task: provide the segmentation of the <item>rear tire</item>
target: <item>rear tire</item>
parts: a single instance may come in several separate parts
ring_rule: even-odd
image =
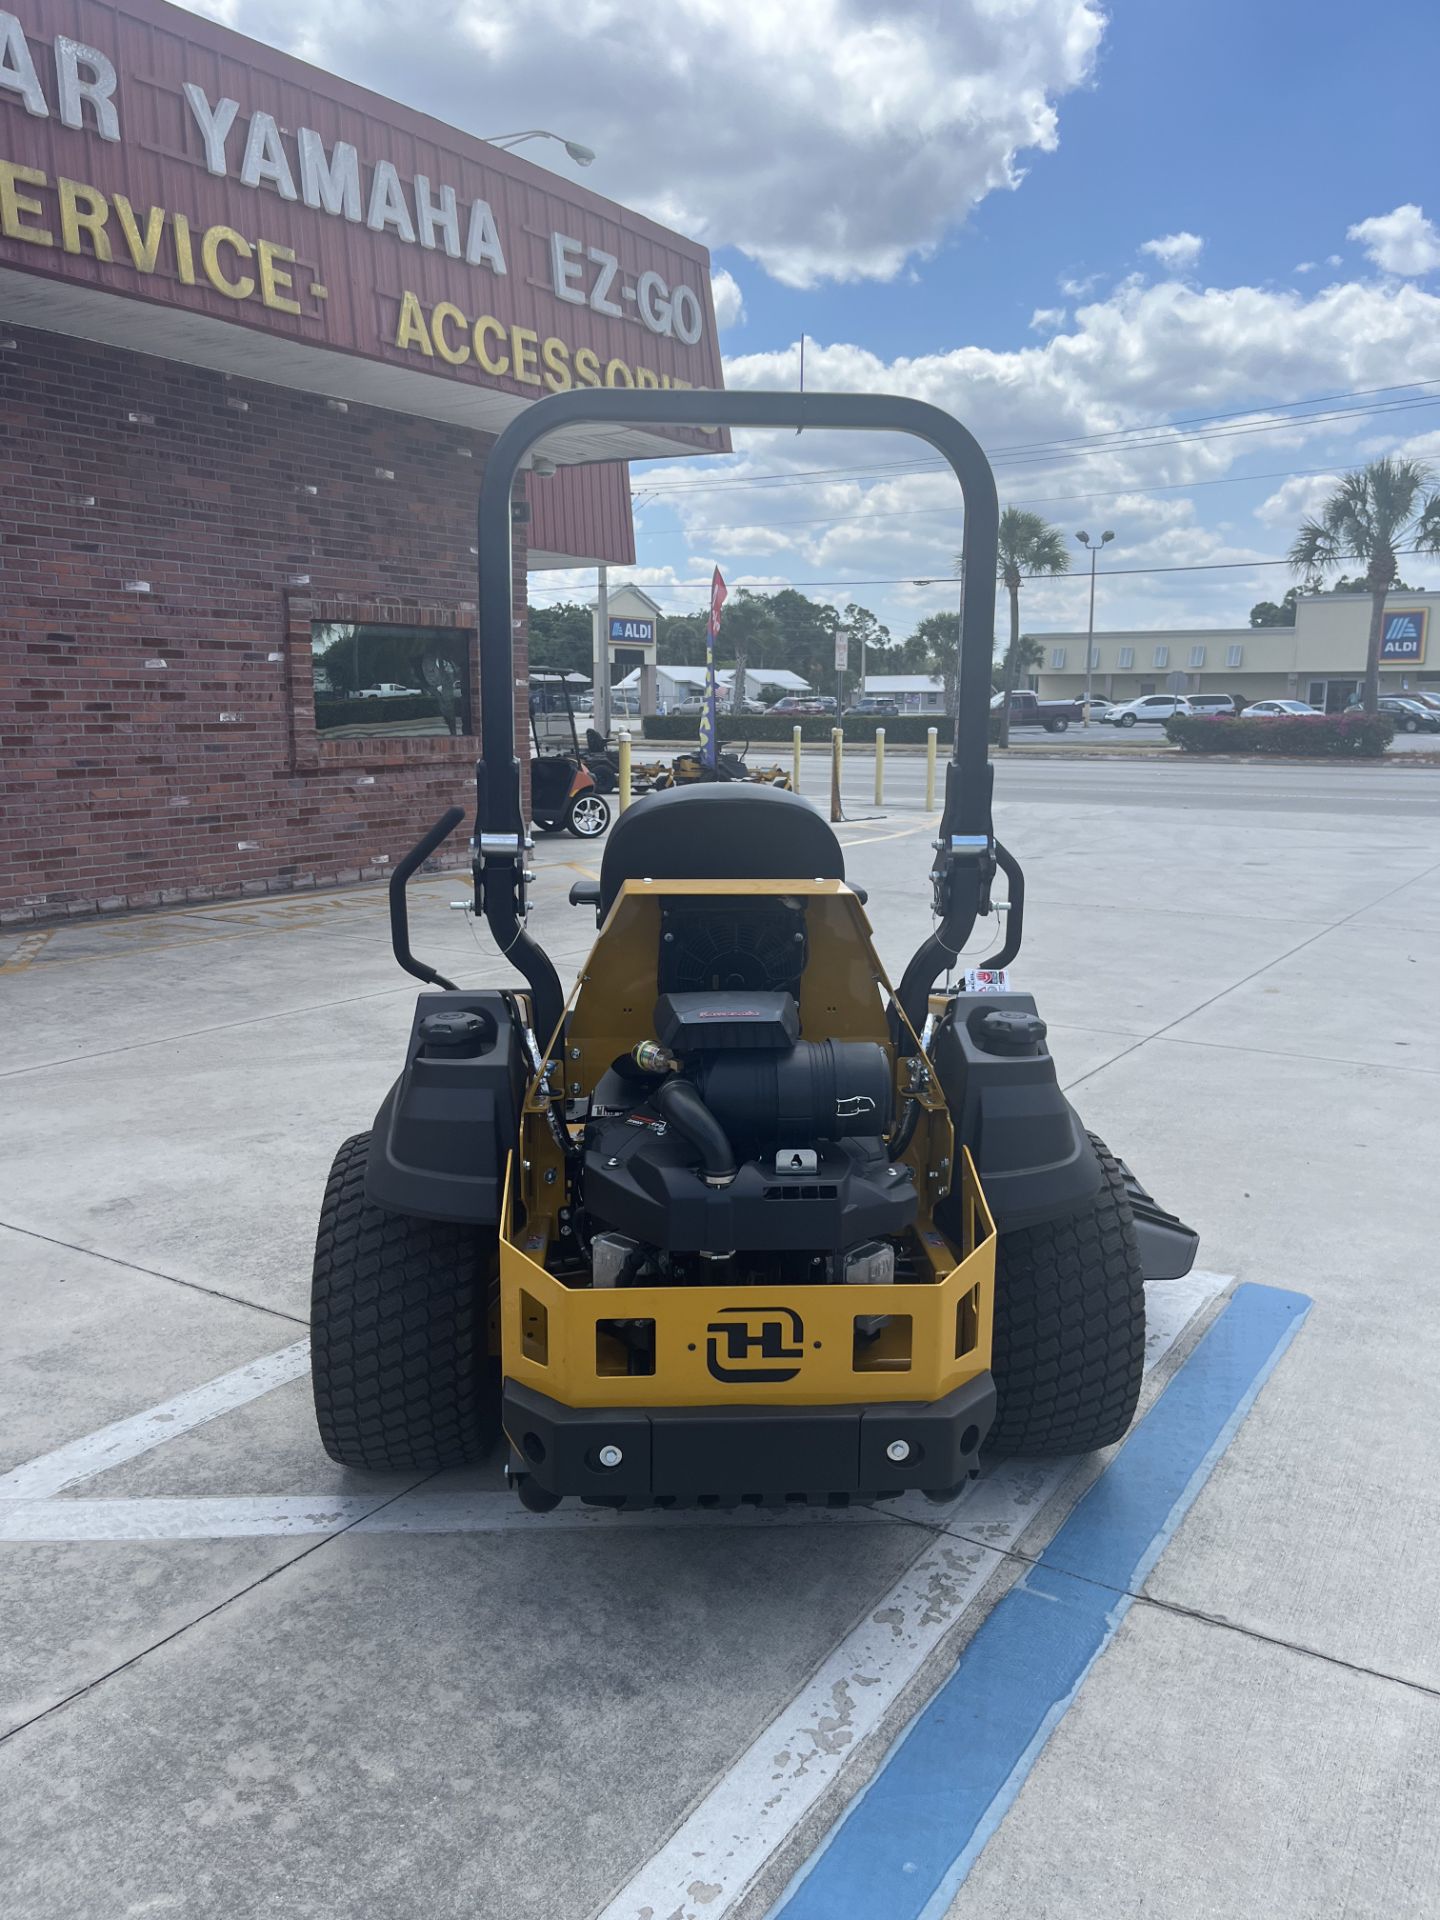
[[[370,1133],[348,1139],[337,1155],[325,1190],[316,1245],[311,1310],[312,1385],[320,1439],[331,1458],[348,1467],[380,1471],[427,1471],[465,1464],[481,1457],[499,1432],[499,1371],[487,1355],[491,1282],[498,1268],[498,1234],[493,1230],[417,1218],[376,1209],[364,1197]]]
[[[1143,1275],[1124,1178],[1114,1155],[1092,1134],[1102,1171],[1102,1189],[1087,1209],[1066,1219],[1008,1232],[998,1242],[992,1365],[998,1408],[987,1446],[991,1453],[1037,1455],[1084,1453],[1114,1443],[1130,1428],[1143,1374],[1145,1319]]]

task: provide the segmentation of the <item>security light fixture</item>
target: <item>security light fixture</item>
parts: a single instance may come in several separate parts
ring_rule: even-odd
[[[595,152],[587,146],[545,129],[536,129],[497,136],[482,136],[488,143],[508,152],[524,142],[534,139],[546,139],[555,140],[562,144],[570,158],[582,167],[587,167],[593,163],[596,157]]]

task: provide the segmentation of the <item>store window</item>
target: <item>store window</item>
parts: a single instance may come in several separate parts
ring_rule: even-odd
[[[1135,655],[1133,646],[1123,646],[1118,649],[1117,660],[1117,669],[1123,671],[1134,669]]]
[[[1242,644],[1232,644],[1227,649],[1227,667],[1232,668],[1239,668],[1243,666],[1244,656],[1244,648]]]
[[[385,737],[462,736],[472,733],[470,663],[472,633],[449,626],[411,626],[324,621],[310,623],[316,726],[319,736],[332,739]]]
[[[1051,670],[1063,670],[1066,662],[1066,649],[1062,647],[1051,648],[1050,659]]]
[[[1169,650],[1168,645],[1157,645],[1154,650],[1154,654],[1152,664],[1155,669],[1169,668]]]
[[[1206,658],[1206,647],[1202,644],[1192,646],[1189,653],[1189,665],[1191,669],[1203,669]]]

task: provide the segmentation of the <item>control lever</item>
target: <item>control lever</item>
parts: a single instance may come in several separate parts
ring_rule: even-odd
[[[389,905],[392,947],[397,962],[406,971],[426,984],[434,984],[451,991],[458,990],[453,982],[428,965],[416,959],[410,948],[406,889],[410,878],[450,835],[464,818],[464,809],[452,806],[428,831],[402,859],[393,871],[389,883]]]

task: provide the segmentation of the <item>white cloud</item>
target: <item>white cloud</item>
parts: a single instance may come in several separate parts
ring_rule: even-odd
[[[1118,533],[1107,567],[1184,567],[1281,555],[1324,475],[1278,490],[1253,519],[1248,509],[1230,526],[1236,497],[1227,487],[1196,486],[1247,470],[1354,463],[1392,423],[1362,417],[1322,424],[1265,412],[1256,396],[1277,402],[1440,377],[1440,298],[1410,283],[1338,283],[1311,292],[1249,287],[1197,289],[1170,280],[1126,285],[1072,313],[1065,332],[1007,352],[971,346],[889,361],[857,344],[808,341],[806,382],[834,390],[908,393],[950,410],[971,427],[994,461],[1002,501],[1029,505],[1069,533],[1097,518]],[[714,551],[726,572],[744,563],[816,582],[948,576],[962,531],[957,489],[911,440],[808,433],[740,436],[740,452],[729,466],[646,468],[643,483],[657,492],[645,513],[640,549],[646,559]],[[1287,569],[1257,566],[1227,572],[1120,575],[1103,584],[1103,625],[1242,625],[1249,605],[1289,585]],[[901,634],[953,588],[805,588],[827,600],[861,599]],[[1026,617],[1040,627],[1084,622],[1079,568],[1067,579],[1027,586]],[[725,375],[731,388],[794,387],[799,353],[792,348],[729,357]],[[1178,417],[1182,424],[1143,434],[1147,446],[1055,444]],[[1203,439],[1182,418],[1248,407],[1256,412]],[[1253,434],[1230,429],[1271,420],[1276,430]],[[682,590],[673,605],[699,604],[701,593]],[[778,473],[783,484],[729,484]]]
[[[1059,330],[1067,320],[1067,308],[1037,308],[1032,314],[1029,324],[1030,329],[1039,332],[1054,332]]]
[[[720,268],[713,271],[711,282],[717,325],[721,331],[734,326],[743,325],[746,317],[742,292],[738,283],[728,270]]]
[[[1440,267],[1440,232],[1417,204],[1407,203],[1384,215],[1373,216],[1349,227],[1347,237],[1362,244],[1369,259],[1384,272],[1404,276],[1422,276]]]
[[[1307,275],[1315,271],[1318,263],[1314,261],[1305,261],[1297,264],[1292,271],[1298,275]]]
[[[1336,486],[1339,476],[1337,472],[1325,474],[1301,475],[1289,478],[1254,509],[1254,517],[1265,525],[1277,528],[1285,535],[1291,535],[1303,519],[1314,516]]]
[[[1193,265],[1204,247],[1204,239],[1187,231],[1179,232],[1149,240],[1141,245],[1140,251],[1152,256],[1168,269],[1177,270]]]
[[[1083,299],[1095,289],[1103,276],[1096,272],[1085,276],[1069,276],[1061,278],[1059,282],[1060,291],[1069,299]]]
[[[551,127],[594,148],[599,158],[585,183],[708,244],[739,247],[787,285],[892,277],[940,244],[989,193],[1018,185],[1027,153],[1058,145],[1058,100],[1090,79],[1105,21],[1100,0],[954,0],[935,8],[912,0],[882,8],[870,1],[676,0],[662,12],[607,0],[534,0],[511,10],[464,0],[433,10],[423,33],[396,35],[396,11],[367,0],[226,0],[226,18],[241,30],[482,135],[530,125]],[[526,151],[567,171],[558,148]]]

